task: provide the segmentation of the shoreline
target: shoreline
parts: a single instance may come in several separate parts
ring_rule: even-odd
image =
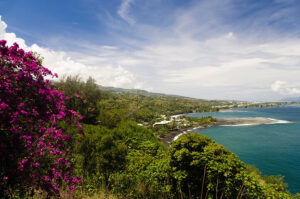
[[[171,142],[177,137],[186,133],[192,132],[193,130],[200,129],[209,128],[217,126],[221,126],[220,125],[218,121],[217,123],[204,125],[200,126],[194,126],[178,130],[168,132],[164,137],[160,138],[160,140],[165,146],[169,147]]]
[[[275,124],[282,124],[293,123],[289,121],[288,121],[271,118],[257,117],[252,117],[254,118],[248,117],[250,118],[220,118],[216,123],[208,124],[200,126],[199,125],[186,128],[172,131],[168,132],[164,137],[160,138],[160,140],[165,146],[169,147],[171,142],[175,140],[182,135],[193,131],[199,129],[209,128],[219,126],[237,126],[235,127],[242,126],[252,126],[270,124],[268,125]]]

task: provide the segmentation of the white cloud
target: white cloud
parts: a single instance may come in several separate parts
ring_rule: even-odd
[[[200,98],[219,99],[262,100],[279,100],[283,94],[287,95],[293,93],[297,93],[297,90],[291,88],[284,92],[275,92],[270,87],[277,79],[295,84],[300,84],[299,80],[300,72],[300,39],[296,38],[292,38],[265,42],[257,41],[250,37],[246,38],[232,31],[217,36],[213,36],[207,39],[203,40],[196,39],[187,35],[179,37],[170,34],[169,38],[166,37],[154,38],[151,43],[142,43],[139,49],[127,51],[120,48],[103,49],[93,50],[94,54],[82,57],[73,55],[81,62],[91,66],[100,62],[108,66],[120,66],[130,71],[134,71],[136,75],[143,80],[144,84],[154,88],[154,91]]]
[[[2,39],[6,40],[8,45],[12,45],[15,42],[17,42],[21,48],[23,48],[28,49],[26,43],[25,45],[25,40],[24,40],[21,38],[17,38],[15,34],[16,33],[8,33],[6,32],[7,24],[3,21],[2,20],[2,16],[0,16],[0,39]]]
[[[278,81],[280,80],[276,81],[272,84],[271,89],[276,92],[280,93],[282,95],[291,95],[300,94],[300,89],[296,88],[284,81]]]
[[[105,86],[110,86],[127,88],[151,89],[147,87],[145,88],[144,83],[137,80],[136,76],[127,70],[119,64],[113,65],[109,64],[103,60],[92,61],[86,64],[83,60],[79,61],[71,57],[71,53],[66,52],[62,51],[55,51],[48,48],[38,46],[36,43],[30,46],[26,45],[25,40],[16,36],[16,34],[6,32],[7,24],[2,20],[0,15],[0,39],[7,40],[8,45],[12,45],[16,41],[19,45],[19,46],[27,51],[34,51],[39,53],[44,57],[44,61],[43,65],[48,68],[53,72],[59,74],[59,76],[66,75],[75,75],[79,74],[83,79],[87,79],[90,76],[94,78],[98,84]],[[113,47],[107,46],[99,47],[97,49],[102,49],[103,53],[107,55],[111,50],[118,50]],[[85,55],[81,55],[81,57],[85,57]]]
[[[149,76],[153,77],[147,83],[152,85],[155,89],[161,92],[173,93],[202,98],[216,98],[237,99],[250,100],[248,99],[271,100],[280,98],[274,94],[270,87],[273,82],[280,79],[294,83],[299,83],[300,69],[300,39],[295,38],[291,38],[287,40],[267,42],[263,42],[248,40],[236,34],[230,33],[225,33],[222,35],[202,41],[189,37],[177,38],[173,41],[161,38],[159,41],[146,45],[143,49],[133,52],[128,56],[132,59],[131,63],[124,62],[124,67],[133,67],[136,69],[143,68],[143,71],[148,71],[145,76]],[[123,59],[117,59],[122,63]],[[296,92],[294,89],[289,92]]]
[[[119,8],[118,11],[119,16],[127,22],[132,25],[133,24],[135,23],[135,19],[129,15],[130,4],[134,1],[132,0],[123,0],[122,3]]]

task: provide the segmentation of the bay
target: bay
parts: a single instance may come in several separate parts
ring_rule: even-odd
[[[278,108],[251,108],[231,109],[224,112],[198,113],[189,114],[189,116],[195,117],[210,116],[217,118],[270,118],[280,120],[279,123],[273,124],[269,124],[242,126],[219,126],[211,128],[195,130],[197,132],[207,136],[224,146],[239,156],[241,160],[247,164],[255,165],[263,174],[272,175],[277,175],[279,174],[285,176],[284,180],[288,185],[288,189],[293,193],[300,192],[300,105],[286,105]],[[283,123],[282,120],[293,122],[291,123]]]

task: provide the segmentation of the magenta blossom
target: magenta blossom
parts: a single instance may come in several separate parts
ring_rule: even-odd
[[[53,77],[57,77],[57,75],[41,65],[41,62],[35,58],[31,52],[26,52],[15,43],[10,47],[6,46],[6,41],[2,40],[0,43],[0,180],[0,198],[5,197],[5,190],[23,190],[27,187],[33,187],[37,189],[43,189],[52,194],[59,194],[59,188],[64,184],[68,184],[72,193],[76,188],[76,184],[81,183],[81,179],[72,177],[72,166],[70,150],[72,145],[72,138],[68,133],[67,129],[63,128],[61,124],[69,124],[73,127],[77,127],[78,131],[82,132],[82,128],[78,121],[82,117],[77,112],[67,109],[64,101],[66,98],[63,92],[55,91],[50,81],[44,78],[49,75]]]

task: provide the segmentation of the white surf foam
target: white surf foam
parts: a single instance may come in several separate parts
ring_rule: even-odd
[[[198,129],[205,128],[202,126],[197,126],[199,127],[195,127],[191,129],[189,129],[185,131],[184,131],[181,133],[177,135],[173,138],[173,141],[177,140],[178,138],[184,134],[189,133],[187,132],[191,132]]]
[[[218,111],[223,113],[230,112],[249,112],[247,111],[241,110],[227,109],[221,109]]]
[[[272,122],[266,124],[281,124],[292,123],[292,122],[284,120],[280,120],[272,118],[266,118],[273,121]]]
[[[177,140],[180,136],[183,136],[181,135],[188,133],[185,131],[179,134],[173,138],[173,141]]]
[[[245,119],[245,120],[249,119],[250,120],[257,120],[257,122],[253,121],[255,122],[249,123],[234,124],[226,125],[220,125],[223,126],[251,126],[267,124],[283,124],[292,123],[292,122],[284,120],[275,119],[273,118],[260,117],[256,117],[250,118],[252,117],[249,117],[245,118],[240,118],[241,120]]]
[[[231,127],[236,126],[252,126],[259,125],[261,124],[251,123],[247,123],[243,124],[239,124],[227,125],[219,125],[222,126],[233,126]]]

